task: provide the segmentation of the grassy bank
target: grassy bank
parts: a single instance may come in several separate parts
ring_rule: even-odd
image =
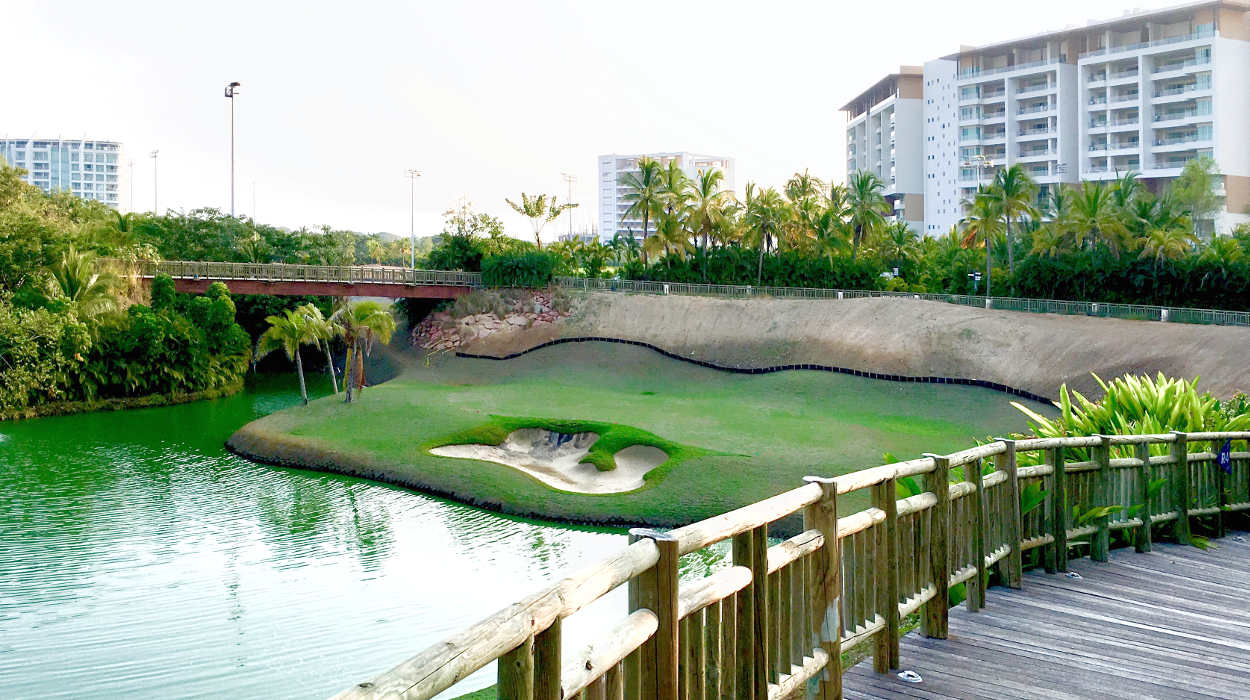
[[[36,405],[21,409],[0,412],[0,422],[101,411],[112,411],[173,405],[234,395],[241,391],[244,386],[243,378],[224,387],[197,392],[174,394],[157,394],[135,397],[113,398],[90,401],[56,402]]]
[[[819,372],[799,371],[760,376],[729,374],[667,359],[649,350],[612,344],[591,343],[548,348],[505,362],[442,357],[429,366],[410,366],[390,382],[366,389],[361,402],[349,406],[332,397],[267,416],[232,436],[230,446],[240,453],[272,463],[335,471],[407,485],[486,507],[520,515],[591,523],[673,525],[695,521],[800,485],[805,474],[835,475],[878,464],[887,450],[901,458],[967,447],[977,438],[1023,429],[1026,423],[1004,394],[972,387],[892,383]],[[504,465],[429,455],[429,445],[458,441],[496,420],[495,416],[533,416],[555,421],[597,421],[631,427],[701,451],[684,457],[667,475],[634,492],[598,495],[560,493]]]

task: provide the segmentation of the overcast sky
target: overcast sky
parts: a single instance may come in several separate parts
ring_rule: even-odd
[[[153,197],[152,149],[159,149],[159,207],[229,206],[229,102],[222,94],[227,81],[242,82],[237,103],[237,211],[252,214],[267,224],[409,232],[409,167],[423,171],[416,185],[417,234],[437,233],[443,212],[462,196],[505,221],[510,234],[528,238],[529,228],[503,202],[522,191],[567,194],[561,172],[575,174],[579,225],[596,220],[597,155],[685,149],[737,158],[739,190],[747,179],[774,186],[804,167],[825,178],[844,177],[842,104],[888,72],[975,45],[1117,16],[1134,7],[1160,8],[1176,2],[1060,0],[1029,4],[991,0],[896,0],[892,2],[598,1],[289,1],[5,0],[0,135],[120,140],[134,171],[134,209],[151,210]]]

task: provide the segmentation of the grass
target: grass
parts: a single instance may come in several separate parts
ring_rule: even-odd
[[[438,358],[428,367],[415,362],[390,382],[366,389],[360,401],[349,406],[332,397],[270,415],[243,429],[244,452],[282,463],[329,469],[405,484],[471,503],[523,516],[615,525],[638,524],[673,526],[709,517],[801,485],[805,474],[832,476],[880,464],[885,451],[904,459],[928,452],[949,452],[972,445],[976,439],[1025,429],[1026,423],[1007,395],[976,387],[888,382],[810,370],[753,376],[721,372],[669,359],[643,348],[607,343],[557,345],[508,361]],[[433,456],[427,451],[432,444],[467,441],[500,442],[510,427],[536,422],[566,426],[598,426],[609,439],[601,453],[632,440],[662,440],[674,456],[645,488],[626,493],[589,495],[556,491],[510,467],[493,463]],[[847,503],[847,512],[867,504],[865,497]]]

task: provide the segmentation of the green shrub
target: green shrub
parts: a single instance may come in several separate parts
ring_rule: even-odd
[[[556,259],[549,252],[531,251],[519,254],[491,256],[484,260],[482,270],[483,283],[490,287],[510,287],[539,288],[548,286],[552,282]]]
[[[482,271],[485,244],[482,240],[468,236],[457,236],[453,235],[443,237],[438,244],[431,251],[426,260],[426,268],[437,270],[459,270],[473,272]]]
[[[174,308],[175,300],[175,285],[173,279],[167,275],[160,274],[154,277],[151,288],[151,305],[152,309],[158,312],[170,311]]]

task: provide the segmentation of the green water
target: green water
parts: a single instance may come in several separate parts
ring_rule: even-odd
[[[74,416],[0,425],[0,697],[322,697],[367,678],[528,593],[566,569],[622,546],[624,537],[609,532],[553,526],[507,518],[410,492],[349,478],[256,465],[226,453],[221,444],[230,433],[252,419],[295,403],[292,376],[261,379],[237,397],[168,408]],[[622,590],[571,619],[572,647],[624,607]],[[488,669],[457,687],[461,693],[494,681]]]

